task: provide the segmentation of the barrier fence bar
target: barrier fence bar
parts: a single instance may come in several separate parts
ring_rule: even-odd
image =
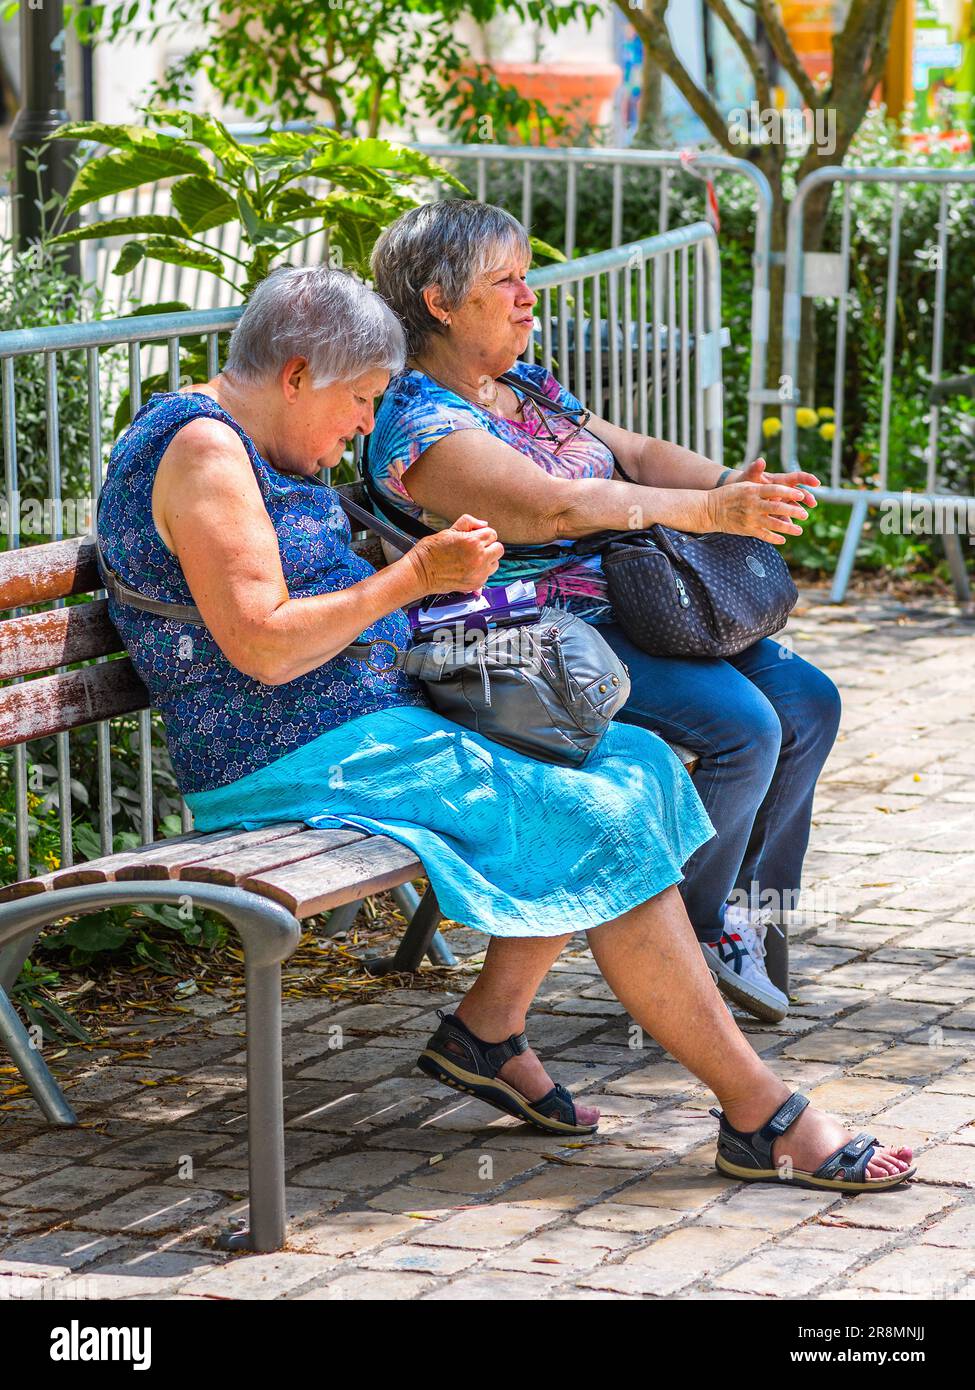
[[[798,390],[803,298],[809,296],[838,299],[833,385],[834,435],[832,443],[829,486],[818,489],[822,501],[851,506],[851,513],[832,586],[831,601],[842,602],[852,573],[859,541],[870,510],[892,503],[903,509],[923,504],[947,519],[948,503],[969,515],[975,504],[975,496],[944,489],[938,467],[941,398],[951,392],[936,390],[942,381],[948,256],[948,195],[953,187],[975,190],[975,169],[878,168],[826,166],[808,175],[799,186],[788,211],[782,369],[785,386],[779,401],[782,413],[782,467],[789,471],[803,466],[799,456],[796,411],[803,403]],[[893,191],[884,300],[884,337],[877,477],[867,488],[842,477],[843,430],[845,425],[851,258],[851,188],[867,184],[892,184]],[[934,313],[930,366],[931,393],[924,405],[930,405],[925,481],[922,492],[890,480],[891,421],[897,339],[899,273],[901,266],[901,232],[905,192],[925,185],[940,187],[934,279]],[[804,233],[805,207],[812,192],[829,184],[842,186],[839,277],[824,284],[817,279],[808,285]],[[954,521],[946,520],[941,537],[958,600],[966,603],[972,595],[966,559]]]
[[[703,221],[625,246],[530,272],[529,281],[539,296],[535,311],[539,323],[527,356],[550,367],[595,413],[607,413],[614,423],[646,425],[649,392],[672,398],[672,383],[677,380],[683,398],[695,400],[695,432],[715,461],[722,461],[721,299],[719,254],[714,230]],[[18,364],[34,358],[43,368],[49,494],[57,520],[51,540],[60,538],[66,460],[59,392],[59,365],[72,353],[83,354],[83,379],[87,402],[85,515],[93,519],[112,431],[106,428],[126,388],[133,414],[142,400],[146,360],[164,358],[164,380],[171,390],[180,386],[180,340],[204,337],[210,376],[219,369],[219,336],[233,328],[243,311],[240,306],[39,327],[0,333],[0,382],[2,386],[4,471],[8,517],[8,549],[21,547],[18,465]],[[153,718],[147,709],[130,719],[139,737],[134,791],[113,779],[110,720],[96,725],[96,771],[101,853],[113,851],[113,802],[122,791],[138,819],[142,844],[155,839],[158,786],[153,761]],[[55,736],[61,864],[72,863],[71,820],[72,804],[71,752],[80,730]],[[16,822],[16,876],[30,877],[27,744],[12,749]],[[660,265],[693,251],[694,274],[681,275],[676,307],[667,319],[665,302],[646,297]],[[185,831],[193,822],[182,796],[175,802]],[[105,354],[114,350],[126,357],[106,372]]]

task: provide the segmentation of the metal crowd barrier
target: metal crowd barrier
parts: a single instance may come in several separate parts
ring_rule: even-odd
[[[747,178],[754,190],[755,206],[747,458],[761,453],[761,428],[769,332],[769,291],[772,197],[767,178],[751,161],[722,154],[695,154],[689,161],[678,152],[579,147],[553,148],[502,145],[418,143],[411,147],[453,167],[482,202],[492,198],[492,182],[501,166],[514,166],[521,172],[518,205],[510,209],[531,231],[537,191],[536,173],[545,167],[564,171],[563,206],[565,233],[560,249],[571,259],[577,242],[579,184],[588,169],[611,169],[612,191],[610,250],[621,245],[627,196],[623,170],[634,169],[659,174],[655,219],[649,196],[643,195],[648,235],[668,231],[674,181],[721,175]],[[193,307],[218,307],[230,301],[233,290],[215,277],[146,259],[131,273],[116,280],[109,271],[116,257],[101,241],[81,243],[87,275],[111,299],[129,292],[144,303],[181,299]],[[168,212],[168,191],[157,183],[144,190],[113,195],[83,213],[86,220],[103,220],[114,216]],[[290,252],[293,262],[307,264],[328,258],[328,237],[320,231]],[[237,252],[238,227],[229,225],[206,232],[201,238],[216,251]],[[239,140],[258,143],[268,127],[251,123],[228,127]],[[431,184],[418,191],[431,199],[442,195],[445,186]],[[310,129],[302,123],[290,123],[287,129]],[[463,165],[474,164],[473,179]]]
[[[707,223],[696,223],[607,252],[530,272],[529,282],[538,292],[538,330],[528,356],[554,369],[589,408],[626,427],[653,433],[707,453],[718,463],[722,457],[722,415],[720,262],[715,233]],[[129,389],[133,412],[142,403],[147,361],[164,358],[168,390],[180,387],[180,339],[205,338],[208,374],[219,371],[220,334],[232,328],[244,309],[235,307],[69,324],[0,334],[0,382],[8,549],[22,545],[18,459],[18,363],[37,358],[44,375],[49,504],[53,530],[44,540],[64,539],[59,363],[65,353],[85,353],[87,388],[87,512],[93,517],[112,441],[104,417],[116,401],[103,399],[103,354],[116,349],[126,353],[127,369],[113,390]],[[154,839],[153,723],[149,710],[138,713],[138,818],[144,844]],[[109,720],[96,726],[98,824],[102,853],[113,851],[113,782]],[[56,736],[61,865],[72,864],[71,733]],[[12,749],[15,796],[17,877],[28,877],[28,745]],[[191,813],[179,797],[182,830],[192,830]]]
[[[975,498],[941,489],[939,471],[939,431],[941,402],[947,394],[942,379],[947,270],[950,251],[948,233],[948,192],[952,186],[975,186],[975,169],[873,168],[826,166],[803,179],[790,206],[787,237],[782,369],[786,388],[781,397],[783,469],[790,470],[802,466],[798,457],[796,409],[802,404],[797,389],[803,296],[837,300],[833,398],[834,424],[829,485],[818,489],[822,500],[851,506],[851,515],[835,573],[831,599],[842,603],[854,565],[856,552],[869,509],[893,501],[909,506],[920,502],[944,508],[947,498],[955,505],[974,503]],[[893,184],[893,192],[884,311],[884,350],[877,480],[868,488],[857,487],[841,476],[847,352],[851,251],[851,186],[868,183]],[[941,187],[937,225],[937,253],[934,264],[934,308],[930,367],[932,390],[925,404],[931,406],[924,491],[896,487],[889,477],[891,408],[893,392],[900,260],[900,237],[904,188],[925,184]],[[803,247],[805,205],[812,193],[826,184],[842,184],[840,252],[807,257]],[[963,603],[970,598],[970,585],[962,546],[957,531],[945,529],[942,536],[956,594]]]

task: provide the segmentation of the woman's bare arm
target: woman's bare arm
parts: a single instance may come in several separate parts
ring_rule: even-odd
[[[731,489],[727,483],[719,490],[646,486],[608,479],[567,479],[554,477],[511,446],[479,429],[457,430],[432,445],[403,473],[403,482],[413,500],[431,512],[448,519],[463,510],[488,519],[502,541],[511,544],[545,544],[557,539],[582,537],[604,530],[641,529],[656,523],[695,533],[723,530],[784,542],[786,535],[802,533],[791,518],[805,518],[800,491],[784,485],[740,483]]]
[[[181,429],[159,463],[153,491],[153,515],[162,539],[176,555],[197,607],[221,651],[236,668],[267,685],[283,684],[327,662],[378,619],[439,589],[468,589],[480,587],[496,567],[502,550],[492,529],[474,524],[443,537],[447,544],[433,547],[425,540],[399,560],[342,591],[290,599],[282,568],[277,537],[242,443],[229,427],[215,420],[195,420]]]

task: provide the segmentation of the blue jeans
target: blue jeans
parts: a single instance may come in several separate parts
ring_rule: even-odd
[[[718,834],[689,857],[679,889],[699,940],[713,942],[721,937],[725,903],[731,895],[757,906],[769,902],[788,908],[797,905],[817,778],[835,740],[841,713],[840,693],[821,670],[771,639],[760,640],[736,656],[725,659],[651,656],[634,646],[615,622],[597,627],[629,670],[633,690],[618,719],[642,726],[695,752],[700,760],[691,778]]]

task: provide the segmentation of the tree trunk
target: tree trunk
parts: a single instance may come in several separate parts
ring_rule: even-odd
[[[659,147],[662,110],[662,73],[644,45],[642,51],[642,81],[637,124],[632,143],[634,147],[645,148],[655,148]]]

